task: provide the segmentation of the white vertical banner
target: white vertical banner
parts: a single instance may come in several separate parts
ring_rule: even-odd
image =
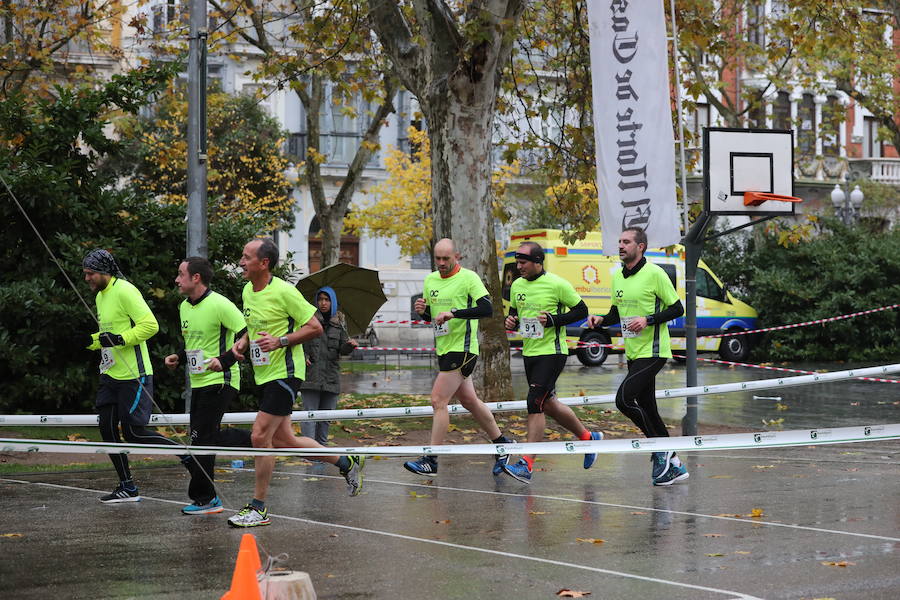
[[[640,226],[647,232],[649,247],[654,248],[679,243],[681,238],[675,188],[674,146],[663,0],[588,0],[588,5],[597,178],[604,255],[618,255],[618,237],[625,227]]]

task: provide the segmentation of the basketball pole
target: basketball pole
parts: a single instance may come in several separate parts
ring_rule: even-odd
[[[699,216],[688,232],[683,241],[685,249],[685,288],[686,296],[685,319],[686,354],[686,387],[693,387],[697,385],[697,327],[696,308],[697,304],[696,283],[697,270],[705,239],[704,235],[714,217],[704,210]],[[698,409],[698,396],[693,396],[686,397],[685,414],[682,420],[682,435],[689,436],[697,435]]]

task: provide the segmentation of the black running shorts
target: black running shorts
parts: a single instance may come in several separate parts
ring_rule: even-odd
[[[291,413],[303,380],[295,378],[287,378],[285,379],[279,379],[268,382],[262,385],[262,396],[260,400],[259,411],[278,416],[284,416],[292,414]]]
[[[463,377],[469,377],[474,371],[477,361],[478,355],[465,352],[450,352],[438,356],[438,363],[440,372],[447,372],[459,370]]]

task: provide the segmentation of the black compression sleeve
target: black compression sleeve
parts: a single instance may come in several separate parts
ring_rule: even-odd
[[[653,315],[651,315],[653,324],[658,324],[666,322],[682,316],[684,313],[684,309],[679,299],[676,302],[663,310]]]
[[[550,325],[555,326],[565,326],[571,323],[586,319],[588,315],[588,308],[583,300],[573,307],[567,312],[548,316],[551,321]]]
[[[236,333],[234,339],[236,341],[242,338],[247,332],[247,328],[246,327],[241,330],[241,331]]]
[[[614,325],[620,323],[620,317],[617,306],[613,305],[607,315],[603,316],[603,320],[601,325],[605,326]]]
[[[230,367],[234,365],[237,361],[232,351],[229,349],[221,355],[217,357],[221,365],[223,370],[229,369]]]
[[[469,319],[477,319],[491,316],[493,312],[492,304],[488,296],[484,296],[476,301],[476,306],[468,308],[455,310],[454,315],[456,318]]]
[[[179,363],[183,365],[187,362],[187,358],[185,349],[180,349],[177,353],[177,355]]]

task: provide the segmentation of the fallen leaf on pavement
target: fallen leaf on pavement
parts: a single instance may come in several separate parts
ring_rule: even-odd
[[[734,554],[744,555],[748,555],[752,553],[748,551],[735,551]]]
[[[557,596],[562,597],[577,598],[581,598],[592,594],[588,591],[582,591],[566,589],[560,589],[556,594]]]
[[[306,477],[308,478],[304,478],[303,481],[319,481],[323,478],[315,477]]]
[[[588,543],[599,544],[605,543],[605,540],[601,539],[589,538],[583,538],[577,537],[576,541]]]
[[[0,534],[0,537],[7,538],[12,538],[23,537],[23,534],[19,533],[3,533],[5,534]]]
[[[706,556],[709,557],[722,557],[725,555],[721,553],[707,553]]]
[[[723,535],[722,534],[714,533],[706,533],[708,534],[703,534],[704,537],[708,537],[713,538],[723,537]]]
[[[448,524],[452,521],[450,519],[446,519],[444,520],[435,520],[434,523],[439,524]]]
[[[530,514],[533,515],[542,515],[549,514],[545,511],[530,511]]]
[[[822,561],[821,564],[827,566],[845,567],[850,566],[854,566],[856,563],[848,561],[838,561],[840,562],[832,561]]]
[[[747,516],[751,518],[760,518],[764,516],[764,514],[763,509],[757,508],[753,508],[752,510],[751,508],[751,513]]]
[[[410,491],[409,493],[410,497],[417,498],[424,498],[431,497],[427,494],[420,494],[414,491]]]
[[[629,514],[634,515],[645,515],[648,513],[641,511],[633,511]]]

